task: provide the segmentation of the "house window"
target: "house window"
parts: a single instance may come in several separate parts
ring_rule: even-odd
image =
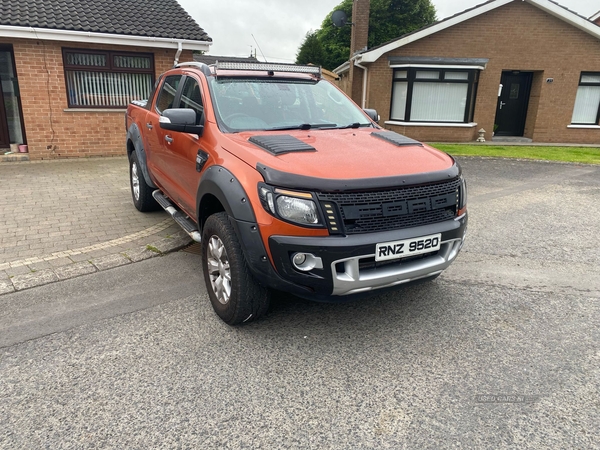
[[[390,119],[394,120],[418,122],[439,122],[462,123],[470,122],[473,116],[475,92],[478,71],[471,69],[447,69],[410,68],[406,69],[394,69]]]
[[[581,73],[572,119],[572,124],[589,124],[593,125],[598,124],[600,116],[600,73]]]
[[[72,108],[124,108],[133,100],[147,99],[153,85],[154,69],[153,54],[143,54],[105,51],[91,51],[80,49],[63,49],[63,59],[67,89],[68,106]]]

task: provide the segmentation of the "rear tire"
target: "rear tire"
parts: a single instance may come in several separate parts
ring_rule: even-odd
[[[202,236],[202,264],[206,286],[213,308],[219,317],[229,325],[234,325],[255,320],[267,313],[270,301],[270,291],[258,283],[250,272],[235,230],[226,212],[220,212],[210,216],[204,226]]]
[[[142,212],[154,211],[159,209],[159,205],[152,196],[153,189],[146,183],[141,167],[138,160],[137,155],[134,150],[129,157],[130,173],[130,184],[133,202],[136,209]]]

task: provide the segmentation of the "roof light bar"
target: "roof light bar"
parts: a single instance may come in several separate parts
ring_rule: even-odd
[[[260,71],[287,72],[311,74],[321,78],[321,67],[317,66],[287,64],[265,63],[234,62],[222,62],[216,61],[216,70],[237,70]]]

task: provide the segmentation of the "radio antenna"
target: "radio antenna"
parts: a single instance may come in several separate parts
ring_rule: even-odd
[[[251,35],[253,38],[256,44],[256,45],[261,53],[262,56],[266,63],[267,61],[267,60],[261,48],[253,34],[251,32]]]

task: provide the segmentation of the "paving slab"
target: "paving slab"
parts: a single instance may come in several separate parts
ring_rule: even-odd
[[[53,270],[49,269],[45,269],[40,271],[22,275],[17,275],[11,278],[12,283],[16,291],[30,288],[46,284],[53,282],[58,281],[58,277]]]
[[[91,260],[91,264],[92,264],[99,270],[105,270],[117,267],[131,263],[131,260],[125,256],[121,254],[111,254],[102,257]]]
[[[76,277],[87,274],[95,272],[98,270],[94,265],[88,262],[78,262],[65,266],[59,267],[54,270],[59,280],[63,280]]]

